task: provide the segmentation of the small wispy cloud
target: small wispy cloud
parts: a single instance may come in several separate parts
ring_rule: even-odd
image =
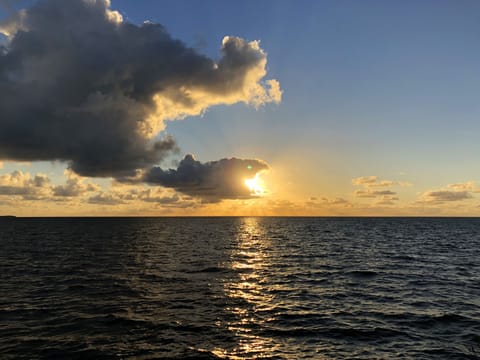
[[[456,191],[475,191],[479,190],[475,188],[475,183],[472,181],[467,181],[469,182],[461,183],[456,183],[447,185],[448,188],[453,190]]]
[[[418,202],[424,202],[435,203],[439,204],[447,202],[457,202],[474,198],[473,193],[480,193],[480,188],[476,185],[474,181],[466,181],[468,182],[455,183],[449,184],[444,187],[440,189],[426,191],[420,194]]]
[[[381,196],[387,196],[396,195],[396,192],[389,190],[373,191],[369,189],[365,190],[356,190],[354,193],[355,196],[361,198],[375,198]]]
[[[388,206],[395,205],[395,202],[399,200],[397,192],[390,189],[392,187],[405,187],[413,185],[410,182],[381,179],[377,176],[373,175],[371,176],[367,176],[357,177],[352,179],[352,184],[356,186],[360,186],[363,188],[355,190],[353,194],[356,198],[371,199],[375,199],[374,205],[381,206]]]
[[[339,197],[332,198],[324,197],[319,198],[315,197],[310,197],[306,204],[309,207],[319,208],[338,207],[351,207],[353,206],[351,202],[343,198]]]
[[[396,201],[400,200],[399,199],[398,197],[392,196],[384,196],[376,202],[376,205],[381,206],[391,206],[396,205]]]
[[[449,202],[460,201],[469,199],[473,198],[470,192],[466,191],[444,190],[439,190],[435,191],[427,191],[421,195],[421,199],[427,202],[434,202],[438,203]]]
[[[379,187],[384,187],[399,186],[403,187],[412,186],[412,184],[408,182],[403,181],[381,180],[376,176],[365,176],[363,177],[359,177],[352,179],[352,184],[358,186],[362,186],[366,188]]]

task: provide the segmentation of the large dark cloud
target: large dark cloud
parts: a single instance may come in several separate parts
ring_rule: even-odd
[[[59,160],[69,162],[71,169],[84,176],[130,176],[138,169],[149,169],[177,147],[172,138],[159,138],[158,134],[164,127],[164,121],[199,114],[211,105],[243,102],[258,105],[268,102],[280,102],[281,92],[276,80],[265,81],[266,55],[256,42],[249,42],[233,37],[225,37],[222,44],[221,57],[218,62],[198,53],[181,42],[172,38],[160,24],[146,23],[139,26],[124,21],[119,13],[112,11],[108,0],[44,0],[0,23],[0,30],[9,36],[8,44],[0,49],[0,159],[29,161],[42,160]],[[173,172],[162,172],[156,167],[149,172],[148,181],[163,184],[174,187]],[[202,193],[210,191],[213,182],[202,177],[199,185],[186,193]],[[220,191],[228,196],[234,193],[228,180],[219,181]],[[191,188],[184,181],[178,188]],[[183,174],[183,169],[179,168],[176,174]],[[230,160],[236,164],[241,160]]]
[[[258,173],[268,169],[268,165],[261,160],[241,159],[234,158],[202,163],[198,161],[191,155],[187,155],[180,163],[177,169],[164,170],[159,167],[154,167],[144,175],[143,181],[153,185],[160,185],[166,187],[173,188],[183,193],[193,196],[200,197],[208,201],[217,201],[224,198],[236,199],[239,198],[247,198],[252,196],[250,189],[245,184],[245,179],[253,178]]]

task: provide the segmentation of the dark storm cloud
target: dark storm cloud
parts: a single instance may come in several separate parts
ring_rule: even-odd
[[[160,24],[146,23],[139,26],[124,21],[119,13],[110,9],[109,0],[44,0],[23,11],[17,13],[0,25],[0,31],[9,36],[8,44],[0,49],[0,159],[27,161],[44,160],[59,160],[69,162],[71,169],[77,173],[86,176],[120,177],[133,175],[137,169],[149,169],[177,147],[173,138],[158,138],[158,134],[164,127],[164,121],[202,113],[207,107],[218,104],[249,103],[256,106],[268,102],[279,102],[282,93],[276,80],[263,81],[266,71],[266,55],[256,42],[249,42],[233,37],[224,37],[220,61],[216,62],[172,38]],[[163,183],[171,187],[177,187],[173,178],[185,173],[160,172],[154,167],[149,173],[149,181]],[[216,182],[207,177],[207,182],[193,187],[182,180],[179,187],[193,193],[213,192],[212,185]],[[237,194],[228,180],[219,180],[222,193],[233,196]]]
[[[166,187],[173,188],[183,193],[193,196],[202,198],[207,201],[217,201],[223,198],[237,199],[238,198],[247,198],[252,196],[251,192],[245,184],[245,179],[253,178],[258,173],[268,169],[268,165],[260,160],[250,160],[233,158],[203,163],[198,161],[191,155],[187,155],[180,163],[177,169],[164,170],[159,167],[154,167],[148,172],[147,172],[142,180],[152,185],[160,185]]]

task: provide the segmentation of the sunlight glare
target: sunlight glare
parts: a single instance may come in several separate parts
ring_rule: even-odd
[[[254,195],[260,196],[265,194],[266,192],[264,188],[264,184],[262,180],[260,179],[259,174],[260,173],[257,173],[254,178],[249,179],[245,179],[244,183],[248,188],[249,189],[251,194]]]

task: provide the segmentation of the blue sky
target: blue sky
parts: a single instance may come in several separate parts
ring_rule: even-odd
[[[267,104],[257,109],[240,104],[209,108],[204,115],[167,123],[167,132],[177,139],[183,154],[194,153],[199,160],[206,161],[231,156],[263,159],[280,171],[277,181],[293,182],[299,197],[319,196],[352,197],[352,179],[369,175],[413,184],[402,198],[413,202],[420,193],[445,187],[449,184],[480,180],[478,163],[479,143],[480,93],[480,3],[476,1],[309,1],[278,0],[247,1],[194,1],[112,0],[112,8],[119,11],[127,21],[139,24],[146,20],[163,24],[172,36],[214,58],[218,58],[222,37],[232,34],[248,40],[261,40],[261,46],[268,54],[268,78],[278,79],[284,92],[281,104]]]
[[[477,162],[480,106],[480,52],[477,43],[480,32],[480,3],[473,1],[241,1],[199,1],[114,1],[113,5],[135,23],[146,18],[164,24],[173,35],[211,55],[216,55],[221,37],[230,33],[250,40],[260,39],[263,48],[267,51],[269,76],[280,80],[284,93],[282,104],[270,106],[259,111],[240,106],[210,109],[201,120],[193,119],[169,125],[169,130],[201,158],[214,158],[218,153],[242,151],[242,155],[254,155],[269,159],[277,152],[287,152],[295,156],[311,158],[313,164],[326,166],[318,172],[359,176],[372,173],[394,176],[403,171],[425,186],[480,177]],[[214,148],[207,146],[210,136],[225,140]]]

